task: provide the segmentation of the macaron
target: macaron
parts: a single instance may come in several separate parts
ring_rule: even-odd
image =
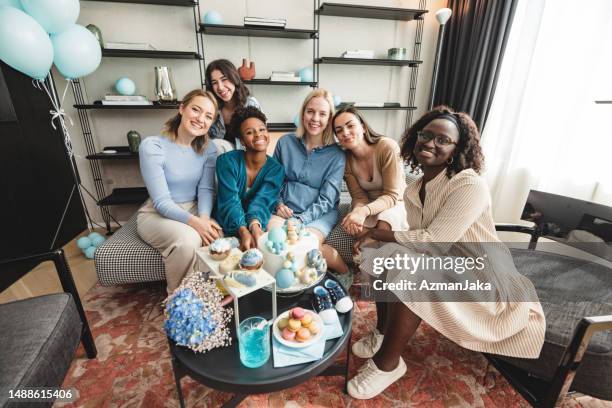
[[[289,319],[287,328],[293,332],[297,332],[301,327],[301,323],[299,320],[293,319]]]
[[[304,309],[300,307],[296,307],[291,310],[291,316],[295,319],[300,320],[304,317],[305,313]]]
[[[297,333],[293,332],[286,327],[282,331],[282,335],[283,339],[291,341],[295,340],[296,334]]]
[[[308,329],[312,335],[315,335],[319,333],[320,331],[320,326],[316,323],[318,322],[313,321],[308,327]]]
[[[302,327],[306,327],[307,328],[312,322],[312,315],[309,313],[308,313],[304,315],[300,320]]]
[[[280,330],[282,330],[286,328],[288,326],[289,320],[288,318],[282,318],[278,321],[277,325]]]
[[[304,328],[300,328],[297,332],[295,338],[298,342],[303,342],[308,341],[311,337],[311,333],[308,329]]]

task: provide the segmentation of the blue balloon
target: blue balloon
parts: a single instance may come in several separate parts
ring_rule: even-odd
[[[95,236],[90,238],[90,239],[92,243],[92,246],[97,247],[98,247],[103,243],[104,243],[106,239],[103,237],[99,235]]]
[[[207,24],[212,24],[219,25],[223,24],[223,20],[222,16],[219,12],[214,10],[210,10],[205,14],[204,19],[204,23]]]
[[[15,69],[35,79],[43,80],[47,75],[53,62],[53,47],[46,32],[35,20],[24,12],[16,8],[7,6],[0,6],[0,59]]]
[[[84,250],[89,247],[92,246],[92,241],[87,237],[82,237],[77,240],[77,246],[82,250]]]
[[[81,25],[74,24],[66,30],[60,33],[51,35],[51,40],[55,54],[53,61],[61,74],[68,79],[73,79],[82,77],[88,75],[97,69],[101,61],[101,50],[100,45],[96,38],[91,32]]]
[[[302,82],[313,82],[313,71],[311,67],[307,67],[302,69],[297,73],[300,77]]]
[[[62,32],[71,27],[76,21],[79,15],[80,7],[78,0],[20,0],[24,10],[31,16],[50,34]]]
[[[93,259],[97,248],[93,246],[89,246],[91,247],[86,248],[84,252],[85,256],[89,259]]]
[[[117,80],[115,84],[115,88],[119,94],[124,95],[134,95],[136,90],[136,86],[134,82],[130,78],[124,77],[122,77]]]
[[[91,232],[88,236],[88,238],[91,240],[95,238],[93,237],[101,237],[103,236],[99,233],[94,231],[95,232]]]
[[[23,10],[23,8],[20,1],[18,0],[0,0],[0,6],[10,6],[20,10]]]

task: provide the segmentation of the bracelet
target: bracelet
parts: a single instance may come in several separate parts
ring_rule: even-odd
[[[262,228],[262,226],[258,219],[253,219],[250,223],[248,229],[251,233],[252,232],[252,228],[254,225],[258,225],[261,230]]]

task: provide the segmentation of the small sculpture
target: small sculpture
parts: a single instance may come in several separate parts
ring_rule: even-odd
[[[241,78],[245,81],[251,80],[255,77],[256,73],[255,68],[255,63],[251,61],[247,58],[243,58],[242,62],[242,66],[238,68],[238,71]]]
[[[292,221],[288,220],[287,223],[287,240],[290,245],[293,245],[297,243],[298,239],[298,233]]]

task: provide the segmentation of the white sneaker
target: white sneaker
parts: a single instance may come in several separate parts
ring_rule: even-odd
[[[352,346],[352,351],[355,356],[362,358],[372,358],[380,348],[384,339],[384,335],[379,332],[378,329],[374,329],[374,330],[356,342]]]
[[[382,392],[389,386],[402,377],[407,372],[407,367],[403,359],[399,356],[399,364],[394,370],[387,372],[380,370],[375,364],[371,358],[367,360],[363,367],[360,368],[358,374],[348,382],[348,392],[351,397],[358,399],[369,399],[374,397]]]

